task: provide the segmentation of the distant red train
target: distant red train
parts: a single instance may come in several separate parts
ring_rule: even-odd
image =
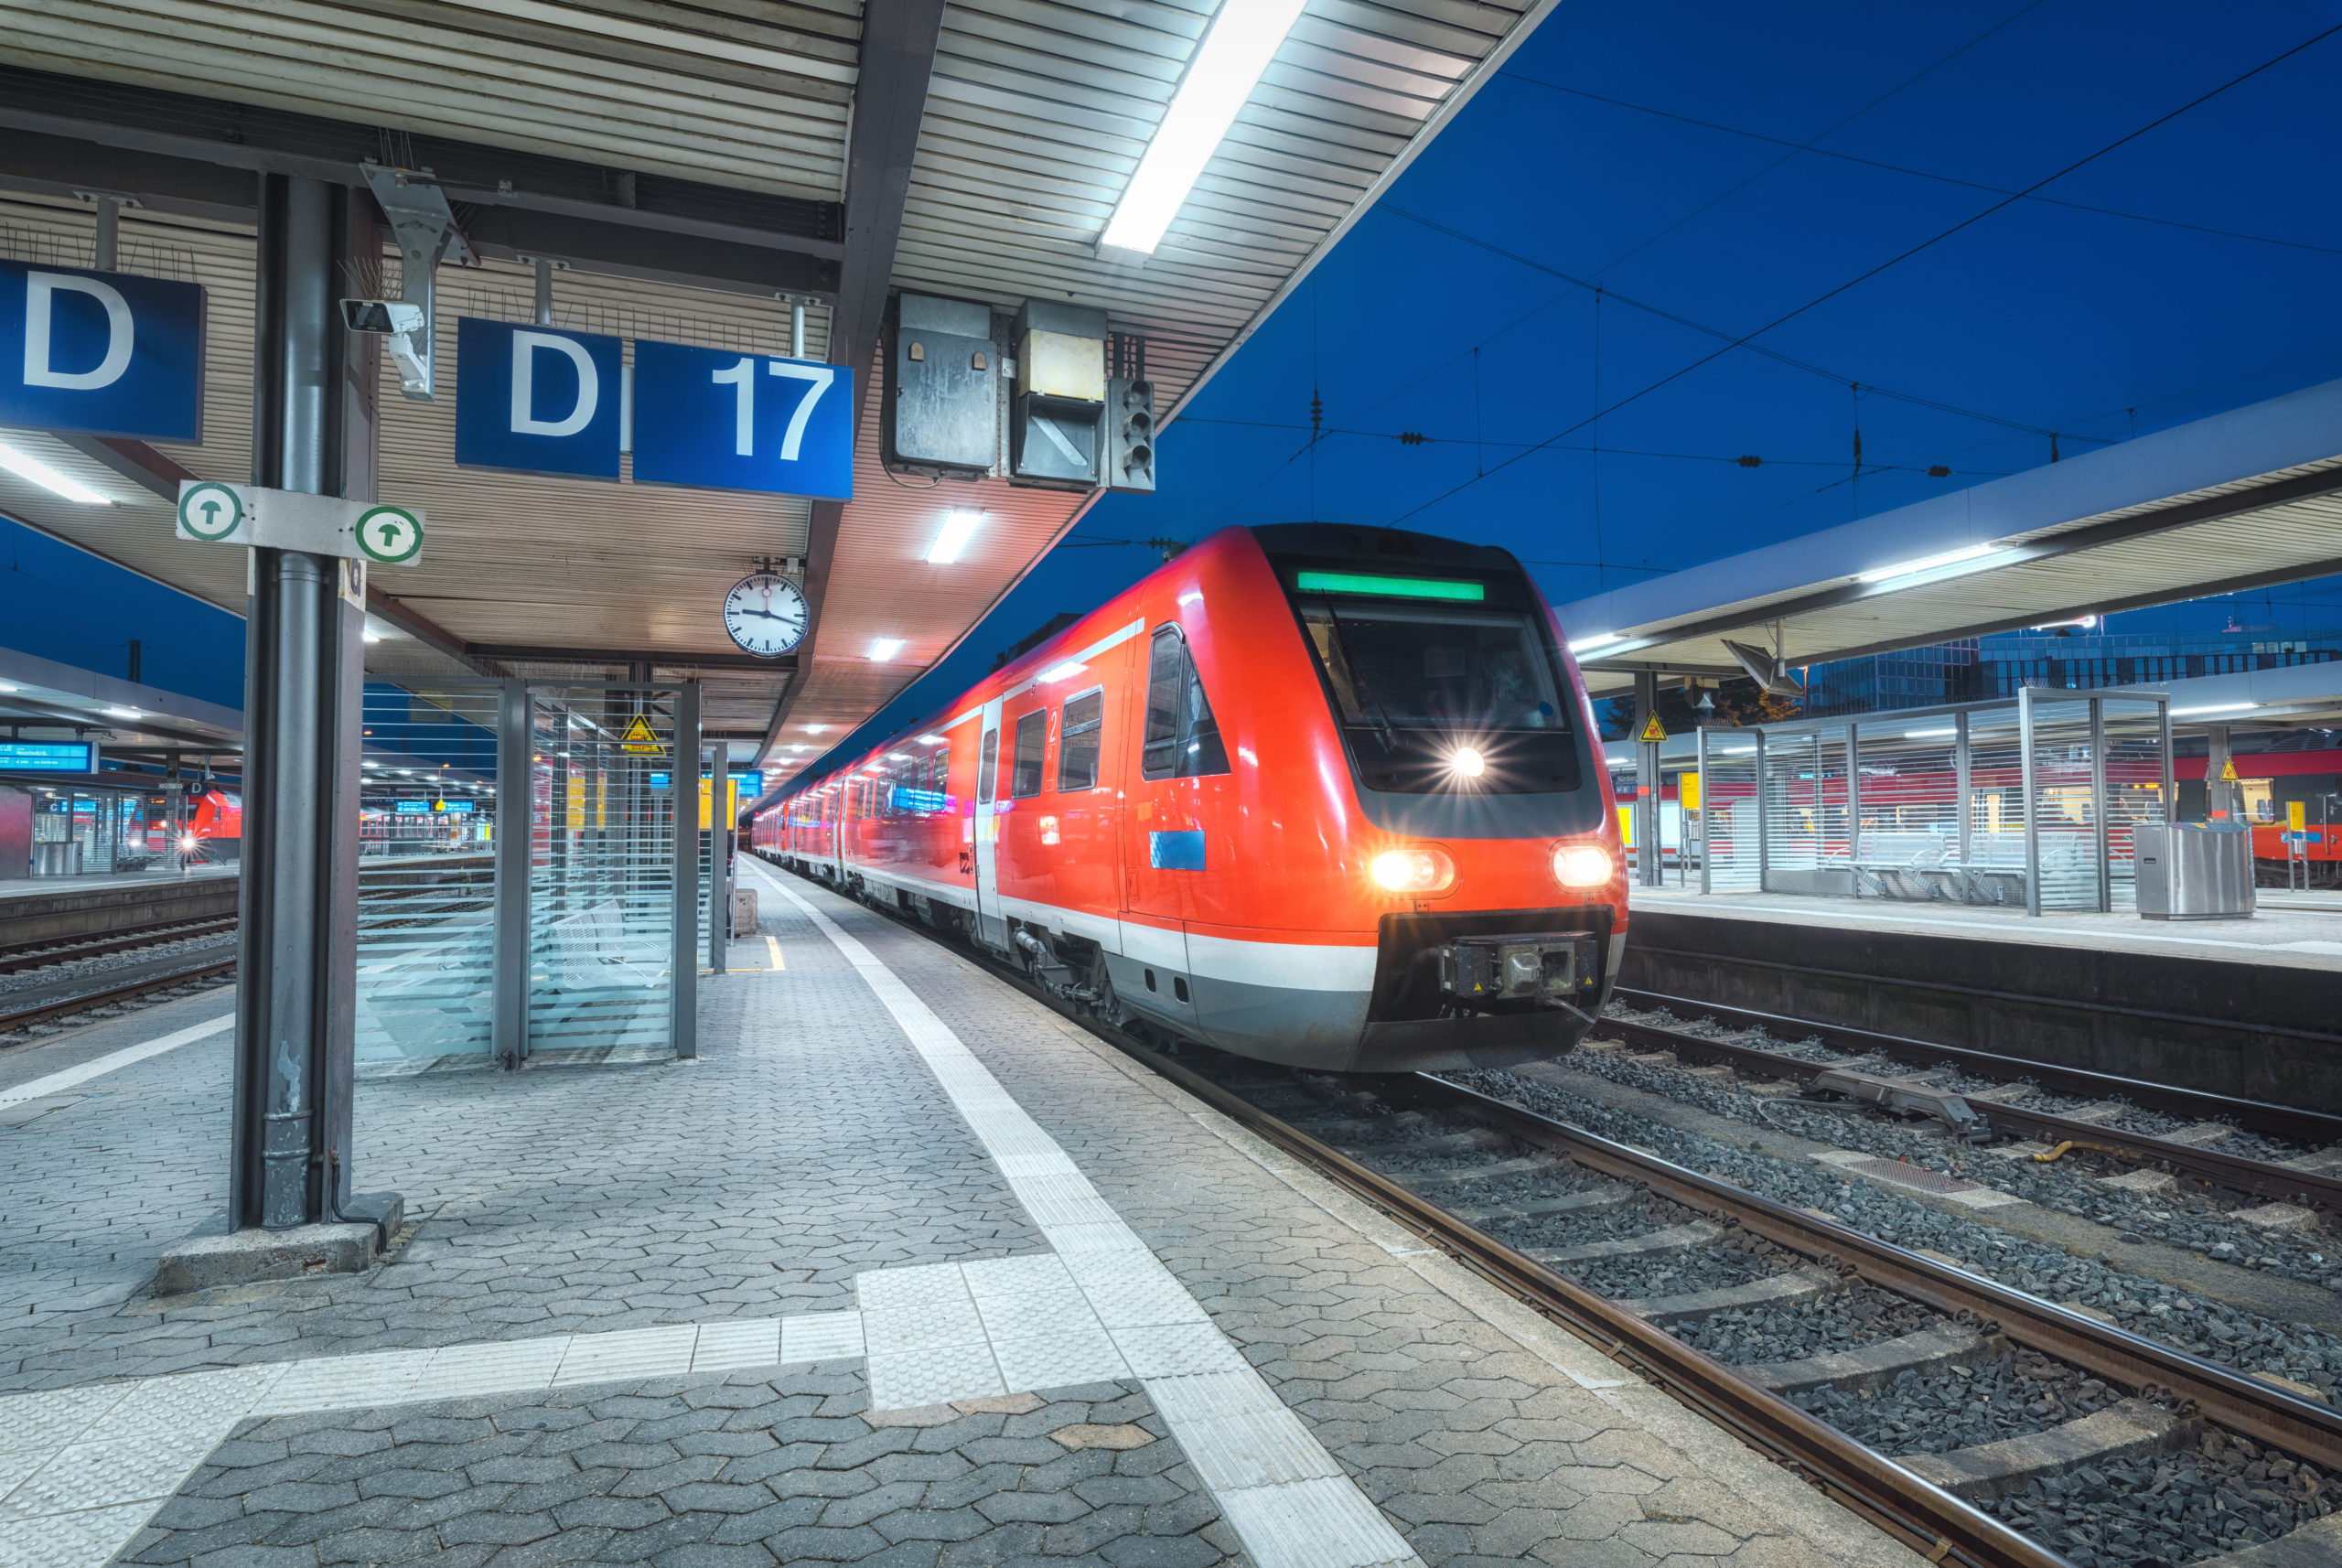
[[[760,854],[1020,961],[1039,982],[1105,1015],[1262,1059],[1332,1070],[1388,1071],[1504,1065],[1569,1050],[1613,986],[1628,923],[1623,855],[1591,706],[1552,609],[1509,553],[1402,532],[1285,525],[1220,532],[982,682],[955,703],[764,811],[751,834]]]

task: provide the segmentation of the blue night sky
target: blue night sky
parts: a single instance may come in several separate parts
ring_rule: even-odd
[[[1194,403],[1161,442],[1159,494],[1103,499],[1071,542],[1201,537],[1222,526],[1311,519],[1408,527],[1507,545],[1556,601],[1860,517],[2048,460],[2052,430],[2071,453],[2342,376],[2342,209],[2326,199],[2342,148],[2331,92],[2342,53],[2342,5],[2281,1],[2244,7],[2059,0],[1904,7],[1822,4],[1784,8],[1670,0],[1637,7],[1564,5]],[[232,702],[241,668],[241,624],[5,525],[12,562],[0,591],[9,644],[118,672],[125,616],[188,650],[178,666],[147,654],[148,677]],[[951,699],[1011,643],[1059,610],[1085,610],[1157,564],[1144,547],[1107,543],[1054,551],[949,660],[868,727],[891,727]],[[2324,582],[2123,617],[2114,629],[2218,628],[2229,620],[2295,631],[2342,626],[2342,585]],[[1722,345],[1853,283],[1756,339],[1784,360]],[[2023,200],[1988,208],[2125,137],[2133,138]],[[2154,123],[2305,42],[2308,48],[2155,126]],[[1326,435],[1309,442],[1312,391],[1322,396]],[[1971,218],[1970,226],[1902,261],[1903,253]]]
[[[1757,338],[1813,370],[1735,349],[1590,424],[1588,416],[1693,365],[1723,342],[1641,306],[1735,337],[1762,327],[2342,22],[2342,5],[2204,6],[2075,0],[1904,7],[1825,4],[1783,8],[1675,1],[1631,7],[1566,5],[1550,18],[1163,437],[1157,495],[1103,499],[1074,539],[1199,538],[1222,526],[1312,519],[1406,527],[1507,545],[1555,601],[1829,526],[2049,460],[2051,430],[2070,454],[2342,376],[2342,210],[2315,199],[2342,156],[2342,124],[2330,108],[2342,34],[2317,43],[2042,188],[2014,203]],[[1112,545],[1053,552],[948,661],[879,717],[882,729],[945,702],[1057,610],[1084,610],[1158,564],[1145,548]],[[2342,625],[2342,585],[2324,583],[2122,617],[2112,629]],[[1330,435],[1309,444],[1313,389]]]

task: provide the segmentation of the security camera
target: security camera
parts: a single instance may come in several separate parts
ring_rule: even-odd
[[[427,393],[431,384],[427,317],[422,305],[393,300],[344,299],[339,304],[348,330],[387,337],[386,347],[398,366],[403,390]]]

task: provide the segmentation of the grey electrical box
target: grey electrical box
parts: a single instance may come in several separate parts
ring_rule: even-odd
[[[1060,489],[1090,489],[1100,484],[1108,391],[1106,372],[1107,323],[1104,310],[1043,300],[1028,300],[1019,310],[1013,329],[1016,369],[1010,424],[1012,481]]]
[[[1107,381],[1103,484],[1111,490],[1149,494],[1156,489],[1154,395],[1152,382],[1144,379],[1109,378]]]
[[[904,293],[891,300],[886,338],[887,383],[882,418],[882,456],[889,469],[943,475],[974,476],[993,472],[998,459],[1000,352],[992,334],[990,307],[987,304]]]

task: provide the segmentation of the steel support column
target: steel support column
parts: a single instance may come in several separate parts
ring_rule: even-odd
[[[712,974],[725,974],[729,914],[723,907],[727,891],[725,811],[729,780],[718,762],[728,758],[728,745],[716,748],[701,747],[698,752],[700,768],[705,776],[708,803],[705,832],[708,846],[707,878],[706,962]]]
[[[525,683],[517,678],[500,682],[497,741],[494,839],[494,911],[491,1048],[495,1059],[506,1069],[518,1069],[528,1056],[528,1001],[532,969],[531,849],[532,828],[531,700]]]
[[[2037,917],[2041,912],[2039,822],[2036,797],[2036,770],[2034,688],[2026,687],[2018,691],[2018,738],[2020,750],[2023,829],[2027,914]]]
[[[284,1230],[348,1216],[356,970],[359,757],[362,669],[362,588],[337,558],[255,548],[249,578],[243,818],[230,1217],[233,1229]],[[271,175],[261,181],[256,300],[252,481],[260,485],[318,494],[343,495],[349,469],[345,338],[334,309],[353,223],[346,189],[318,182]]]
[[[1972,795],[1972,759],[1968,712],[1963,711],[1955,715],[1955,746],[1954,750],[1955,790],[1958,816],[1956,827],[1959,862],[1965,867],[1972,862],[1972,826],[1974,815]]]
[[[683,1059],[696,1058],[696,1007],[700,950],[697,923],[699,869],[696,789],[690,778],[701,748],[701,684],[694,681],[683,682],[678,694],[670,787],[674,804],[673,845],[675,866],[672,914],[671,1034],[675,1057]]]
[[[1700,805],[1696,813],[1687,813],[1685,817],[1685,846],[1688,850],[1692,822],[1695,816],[1698,823],[1701,851],[1700,890],[1703,896],[1712,893],[1711,846],[1707,811],[1711,780],[1709,769],[1709,731],[1703,726],[1697,731],[1695,738],[1695,766],[1699,781]],[[1681,784],[1679,779],[1679,805],[1681,799]]]
[[[1662,881],[1662,855],[1660,842],[1660,783],[1659,746],[1641,740],[1644,730],[1655,714],[1658,687],[1658,673],[1649,671],[1637,672],[1635,728],[1637,768],[1637,787],[1633,818],[1636,844],[1637,882],[1645,886],[1659,886]]]
[[[2111,828],[2103,698],[2093,697],[2089,700],[2090,741],[2091,763],[2092,831],[2096,875],[2096,908],[2100,912],[2111,912]]]

